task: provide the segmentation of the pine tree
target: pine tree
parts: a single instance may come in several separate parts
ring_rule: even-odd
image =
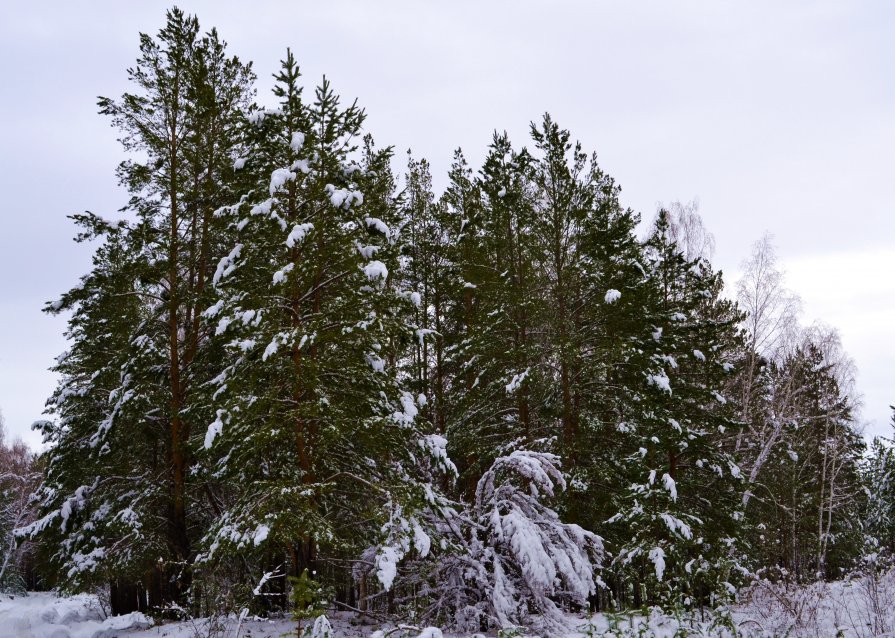
[[[454,264],[455,254],[454,240],[456,229],[444,203],[436,201],[428,162],[408,156],[408,163],[401,215],[400,230],[404,245],[399,276],[407,289],[413,291],[414,317],[418,338],[414,343],[410,373],[414,381],[413,386],[414,392],[426,397],[420,412],[441,433],[445,432],[448,409],[446,402],[449,380],[447,349],[451,343],[451,317],[454,313],[453,305],[459,302]]]
[[[42,517],[19,533],[30,536],[39,534],[43,546],[55,548],[50,557],[64,587],[83,588],[115,577],[138,579],[148,564],[167,553],[167,531],[163,515],[167,496],[156,475],[165,445],[151,398],[135,394],[129,368],[139,358],[145,342],[135,337],[146,315],[141,303],[140,271],[133,268],[135,261],[130,236],[134,229],[127,223],[112,224],[92,214],[72,216],[82,229],[77,241],[102,240],[94,254],[92,271],[80,279],[81,283],[45,309],[50,312],[72,311],[67,334],[73,348],[59,357],[54,370],[63,378],[48,406],[57,419],[39,423],[47,446],[45,476],[38,493]]]
[[[729,364],[726,358],[735,349],[738,314],[731,304],[720,299],[721,280],[702,259],[688,261],[669,237],[667,217],[662,210],[645,245],[652,295],[643,310],[651,332],[640,339],[631,355],[642,376],[641,390],[630,398],[636,407],[625,425],[638,445],[627,457],[631,487],[619,503],[619,513],[613,520],[624,525],[622,535],[627,538],[617,555],[616,565],[629,572],[627,578],[643,583],[643,590],[630,592],[635,604],[657,599],[686,605],[707,603],[706,596],[727,595],[731,589],[731,568],[737,559],[739,480],[739,469],[731,455],[717,443],[734,424],[727,399],[720,393]]]
[[[526,151],[515,152],[506,134],[495,134],[483,167],[477,190],[482,197],[474,206],[472,215],[464,215],[460,270],[466,310],[466,332],[454,355],[457,365],[455,386],[460,395],[458,408],[448,426],[448,435],[465,476],[463,483],[469,490],[495,458],[513,449],[530,447],[539,439],[549,435],[538,418],[544,397],[543,368],[538,367],[538,341],[532,332],[539,326],[544,300],[531,292],[541,288],[534,258],[535,240],[532,235],[533,210],[526,189],[530,156]]]
[[[571,477],[562,512],[571,520],[595,529],[614,513],[610,496],[620,469],[617,458],[625,449],[623,426],[629,395],[623,390],[631,380],[627,362],[631,339],[643,331],[642,307],[646,292],[643,261],[640,246],[633,232],[639,218],[619,204],[619,186],[600,169],[595,153],[588,157],[579,143],[572,144],[570,134],[545,114],[542,125],[530,127],[536,151],[532,164],[530,195],[535,211],[532,233],[537,239],[536,265],[543,273],[548,305],[543,315],[541,364],[547,371],[553,391],[544,406],[546,418],[557,424],[552,430],[565,470]]]
[[[123,148],[137,156],[120,164],[118,177],[133,196],[125,210],[135,221],[115,228],[91,217],[79,219],[89,235],[106,238],[85,285],[66,295],[60,308],[75,310],[72,333],[79,359],[60,363],[63,382],[53,402],[65,421],[49,434],[55,443],[49,466],[74,464],[73,450],[88,445],[104,458],[88,466],[91,478],[64,495],[58,491],[71,477],[59,477],[60,485],[49,484],[45,502],[48,517],[60,515],[54,504],[61,498],[89,509],[89,526],[98,524],[93,519],[111,516],[127,529],[123,540],[78,532],[63,524],[66,540],[95,546],[81,567],[93,570],[101,565],[144,586],[152,606],[183,597],[190,581],[188,566],[193,556],[190,507],[205,498],[191,502],[192,425],[206,420],[208,402],[202,391],[216,356],[204,349],[209,331],[199,312],[208,305],[209,281],[225,239],[214,212],[230,195],[236,130],[253,78],[249,67],[227,53],[215,30],[201,36],[197,19],[173,8],[156,39],[141,33],[139,59],[128,75],[136,90],[117,101],[100,97],[99,108],[120,129]],[[144,481],[133,507],[123,512],[116,510],[127,497],[134,501],[133,487],[124,487],[136,480]],[[113,609],[123,610],[116,601],[138,599],[130,595],[113,598]],[[111,338],[116,347],[96,350]],[[107,300],[105,306],[93,307],[97,297]],[[78,400],[67,388],[78,386]]]
[[[463,513],[450,519],[455,541],[462,543],[455,552],[439,556],[433,584],[425,590],[432,602],[427,615],[434,620],[445,618],[462,630],[475,631],[490,627],[511,629],[519,625],[536,626],[546,636],[568,635],[570,628],[562,613],[562,609],[583,609],[600,581],[597,572],[602,566],[604,552],[602,538],[576,525],[562,522],[555,510],[556,501],[566,486],[557,455],[548,453],[517,450],[508,455],[499,457],[479,480],[473,501]]]
[[[332,572],[335,559],[356,559],[366,547],[385,543],[374,558],[383,587],[390,587],[402,540],[399,531],[381,536],[377,531],[390,521],[408,520],[433,492],[424,470],[447,465],[441,437],[427,435],[416,419],[422,401],[407,390],[398,370],[401,357],[420,336],[411,319],[417,296],[394,285],[401,244],[389,149],[377,150],[368,137],[359,147],[364,114],[355,104],[343,109],[326,78],[316,90],[312,104],[303,102],[298,65],[289,51],[276,78],[277,108],[253,110],[246,133],[246,154],[239,162],[254,178],[254,186],[220,216],[238,236],[229,254],[220,261],[214,279],[219,299],[204,312],[218,324],[215,331],[226,352],[226,364],[214,384],[216,417],[205,434],[208,474],[222,486],[221,513],[204,538],[202,562],[225,567],[234,554],[261,559],[264,552],[275,562],[287,557],[289,571],[296,576],[307,568],[315,579]]]
[[[833,331],[815,328],[796,338],[795,299],[782,286],[768,240],[758,245],[739,291],[750,318],[722,296],[723,278],[709,263],[711,239],[692,205],[661,212],[644,242],[635,237],[639,216],[621,206],[619,185],[548,115],[530,127],[531,148],[514,148],[506,134],[495,133],[478,173],[456,151],[444,195],[436,197],[428,163],[409,155],[402,191],[391,168],[392,152],[364,136],[365,113],[355,104],[344,106],[325,77],[308,100],[291,51],[275,76],[273,109],[254,105],[251,66],[231,57],[215,30],[201,35],[197,19],[172,8],[158,36],[140,35],[140,58],[128,74],[135,88],[117,100],[100,98],[129,156],[117,171],[131,198],[119,223],[88,213],[73,216],[80,240],[97,242],[91,271],[46,312],[71,314],[67,334],[73,346],[53,367],[62,379],[47,408],[54,418],[39,425],[47,445],[36,521],[16,505],[0,508],[0,585],[9,586],[13,526],[19,539],[39,538],[64,590],[110,584],[114,612],[188,602],[203,613],[231,603],[269,609],[293,600],[298,618],[316,616],[326,592],[363,610],[413,614],[475,630],[524,624],[564,633],[562,614],[591,604],[704,606],[732,594],[737,570],[775,566],[801,580],[836,577],[893,545],[890,445],[876,440],[869,458],[855,429],[853,372]],[[0,475],[0,492],[22,496],[11,488],[9,473]],[[332,633],[322,615],[309,633]]]
[[[884,552],[891,558],[895,552],[895,492],[895,453],[891,440],[883,437],[874,437],[862,473],[864,478],[866,510],[862,518],[865,536],[870,537],[864,542],[872,545],[871,551]],[[895,415],[891,423],[895,426]]]

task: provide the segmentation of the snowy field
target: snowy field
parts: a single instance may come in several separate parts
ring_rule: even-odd
[[[835,637],[856,638],[895,636],[895,576],[890,573],[880,578],[797,586],[763,584],[746,593],[744,602],[732,610],[729,626],[703,619],[682,624],[677,618],[656,613],[646,616],[610,616],[599,614],[590,619],[567,617],[568,631],[551,631],[552,636],[586,637],[599,636],[653,638],[675,638],[686,636],[709,638],[750,638],[786,636],[793,638]],[[96,596],[84,595],[67,597],[41,592],[25,596],[0,594],[0,638],[153,638],[279,638],[295,634],[296,622],[290,619],[236,618],[200,619],[158,623],[139,612],[110,618]],[[434,628],[379,624],[371,620],[361,623],[355,614],[337,613],[327,616],[332,623],[332,638],[442,638],[442,632]],[[509,636],[535,635],[516,630],[503,634]],[[444,631],[443,638],[476,638],[457,635]]]

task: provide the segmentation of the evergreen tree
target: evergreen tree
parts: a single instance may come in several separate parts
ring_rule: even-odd
[[[376,150],[369,138],[358,146],[364,114],[355,104],[344,109],[325,78],[309,105],[303,101],[298,67],[290,51],[276,77],[277,108],[252,110],[243,165],[256,182],[238,203],[221,210],[221,219],[238,235],[231,252],[219,262],[214,281],[219,297],[204,313],[218,324],[215,331],[226,352],[226,365],[215,381],[216,417],[205,434],[208,472],[222,486],[221,513],[203,540],[203,562],[216,561],[225,568],[233,554],[286,561],[293,576],[308,568],[313,579],[335,571],[333,560],[356,559],[367,546],[385,543],[374,557],[377,574],[387,590],[402,552],[401,528],[383,535],[377,530],[399,520],[415,520],[413,512],[433,493],[425,471],[449,467],[441,437],[426,434],[416,418],[422,400],[407,390],[399,372],[399,360],[420,334],[410,320],[418,296],[394,285],[401,245],[389,149]]]
[[[642,306],[646,292],[642,251],[633,232],[639,218],[619,204],[619,186],[599,168],[596,155],[586,156],[579,143],[572,144],[570,135],[546,114],[540,127],[532,125],[531,132],[536,150],[531,170],[530,198],[535,211],[532,233],[537,239],[536,265],[543,274],[548,303],[538,332],[542,340],[542,365],[553,389],[544,407],[544,417],[557,425],[552,428],[566,471],[572,479],[563,504],[565,516],[594,530],[615,513],[611,499],[621,468],[617,458],[627,447],[623,427],[629,396],[624,389],[634,382],[639,390],[642,376],[632,375],[628,361],[631,340],[643,331]]]
[[[135,394],[130,368],[151,348],[145,339],[136,338],[140,326],[152,319],[141,303],[143,291],[131,243],[132,226],[123,222],[114,225],[90,213],[73,217],[82,230],[76,240],[102,240],[93,256],[93,268],[76,287],[45,309],[50,312],[72,311],[66,336],[73,342],[70,350],[58,358],[54,370],[63,378],[48,406],[57,419],[39,423],[47,448],[44,479],[38,493],[42,517],[21,532],[23,536],[39,534],[42,545],[54,548],[50,558],[63,587],[82,588],[115,578],[138,579],[157,557],[168,555],[168,531],[164,514],[167,495],[156,474],[164,471],[165,434],[151,397]]]
[[[416,326],[418,338],[414,343],[409,372],[413,381],[414,391],[426,398],[420,412],[441,433],[445,432],[448,409],[446,402],[449,380],[447,349],[451,342],[453,305],[459,302],[454,264],[455,252],[453,241],[457,231],[444,203],[436,201],[432,188],[432,180],[427,160],[414,160],[409,154],[401,215],[400,230],[404,245],[399,276],[407,289],[413,291],[414,309],[413,319]]]
[[[890,439],[875,437],[871,444],[863,472],[866,500],[866,507],[863,519],[864,531],[869,543],[876,552],[885,552],[891,557],[895,551],[895,453]],[[895,426],[895,415],[891,423]]]
[[[442,197],[435,196],[428,162],[410,156],[401,192],[391,168],[392,151],[364,136],[364,111],[343,105],[326,80],[305,100],[298,65],[290,51],[275,78],[273,109],[254,105],[251,67],[230,56],[215,30],[202,35],[197,20],[173,8],[156,38],[140,35],[140,58],[128,74],[135,88],[117,100],[99,99],[130,157],[117,171],[131,197],[120,223],[89,213],[73,216],[80,241],[97,241],[91,271],[46,312],[68,312],[71,347],[53,367],[62,379],[47,408],[55,420],[40,423],[46,445],[36,521],[17,505],[0,507],[0,585],[9,587],[13,525],[20,539],[39,538],[62,588],[78,590],[110,583],[114,612],[190,601],[202,613],[229,603],[269,608],[293,600],[299,618],[317,615],[324,591],[359,609],[418,614],[475,630],[538,622],[546,632],[562,632],[562,613],[595,603],[705,605],[733,593],[736,570],[777,566],[797,579],[834,578],[854,567],[861,551],[870,556],[892,550],[892,449],[877,439],[868,458],[855,427],[853,373],[834,332],[815,328],[797,338],[796,299],[785,289],[768,239],[757,245],[738,293],[747,315],[722,296],[723,280],[709,263],[712,241],[692,205],[661,212],[644,242],[634,235],[640,217],[621,206],[619,185],[548,115],[530,127],[531,148],[514,148],[506,134],[495,133],[478,173],[457,150]],[[11,495],[20,477],[4,471],[0,491]],[[323,616],[312,632],[332,631]]]
[[[538,417],[544,398],[544,368],[538,365],[538,340],[533,333],[538,326],[545,300],[531,292],[542,289],[534,261],[533,212],[527,191],[530,156],[526,151],[514,152],[506,134],[495,134],[476,190],[482,196],[463,217],[460,263],[466,320],[466,333],[454,353],[457,369],[458,407],[448,425],[448,439],[454,447],[464,477],[463,484],[469,490],[495,458],[514,449],[528,448],[549,434]]]
[[[635,604],[658,598],[687,605],[707,602],[706,596],[730,593],[731,568],[738,557],[736,545],[739,525],[739,469],[730,453],[718,445],[719,438],[735,425],[727,398],[720,394],[729,366],[727,356],[735,349],[738,314],[731,303],[720,299],[721,280],[701,258],[689,262],[669,237],[667,215],[661,211],[645,246],[652,295],[643,309],[650,331],[639,340],[631,355],[642,375],[641,389],[630,398],[636,407],[625,423],[637,446],[627,457],[631,487],[619,501],[619,512],[613,520],[623,525],[625,541],[617,554],[616,565],[628,573],[628,582],[642,583],[642,589],[627,592]]]
[[[83,285],[65,296],[59,308],[75,311],[71,332],[79,359],[60,363],[63,380],[54,402],[64,421],[48,436],[55,443],[48,466],[61,467],[78,462],[70,456],[87,445],[105,458],[90,466],[84,483],[66,485],[74,492],[60,492],[70,477],[60,477],[56,486],[51,472],[44,505],[48,516],[59,516],[58,499],[85,506],[86,535],[64,524],[65,541],[92,546],[91,554],[72,549],[68,557],[92,556],[81,561],[83,570],[107,565],[114,573],[141,580],[153,606],[182,596],[190,582],[188,566],[193,554],[191,525],[203,523],[191,514],[192,425],[206,421],[209,405],[201,389],[212,373],[215,354],[204,349],[209,333],[200,313],[207,304],[211,274],[225,240],[214,211],[229,198],[237,126],[253,80],[250,67],[228,56],[215,30],[201,36],[197,19],[173,8],[157,38],[140,35],[140,58],[128,74],[136,90],[117,101],[100,97],[99,108],[121,132],[123,148],[137,156],[120,164],[118,177],[133,196],[125,210],[135,221],[114,228],[95,218],[79,218],[89,235],[107,239]],[[111,516],[128,529],[119,542],[91,533],[96,519]],[[118,511],[127,498],[136,501],[125,512]],[[133,492],[133,481],[142,481],[138,499]],[[120,611],[119,598],[113,595],[113,608]],[[98,297],[107,303],[94,306]],[[92,404],[86,411],[79,403]]]

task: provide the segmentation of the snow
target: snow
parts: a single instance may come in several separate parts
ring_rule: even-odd
[[[367,363],[370,365],[374,372],[384,372],[386,362],[377,354],[374,353],[366,355]]]
[[[335,634],[332,626],[324,614],[316,617],[308,635],[308,638],[334,638]]]
[[[430,552],[431,546],[431,539],[418,522],[414,521],[413,530],[413,545],[421,558],[426,558]]]
[[[139,612],[105,618],[97,597],[83,594],[62,599],[49,591],[21,596],[0,596],[0,635],[11,638],[114,638],[126,632],[130,635],[140,635],[133,632],[149,629],[155,623],[152,619]]]
[[[71,514],[80,511],[83,507],[92,488],[86,485],[82,485],[75,489],[74,494],[65,500],[58,512],[52,512],[27,528],[31,534],[31,528],[37,528],[42,529],[58,515],[62,520],[60,527],[64,532]]]
[[[676,482],[669,474],[665,473],[662,478],[664,488],[668,491],[673,501],[677,501],[677,497]]]
[[[272,282],[274,285],[282,283],[286,280],[287,273],[291,271],[294,267],[294,263],[289,263],[281,269],[275,272],[272,278]]]
[[[302,223],[294,226],[287,238],[285,242],[287,247],[291,248],[298,243],[302,242],[307,235],[313,228],[313,224],[309,223]]]
[[[342,164],[342,169],[344,177],[351,177],[354,173],[358,172],[362,172],[361,166],[353,160],[346,164]]]
[[[222,418],[225,413],[224,410],[216,410],[216,419],[208,427],[204,443],[205,449],[210,449],[213,443],[215,438],[221,434],[223,429],[223,422]]]
[[[377,554],[376,559],[376,576],[386,591],[390,590],[397,574],[397,563],[399,559],[397,549],[387,546],[381,548]]]
[[[106,556],[105,548],[98,547],[85,554],[81,552],[75,552],[72,556],[72,561],[74,564],[68,571],[67,575],[70,579],[77,574],[83,572],[93,572],[100,565],[100,561]]]
[[[290,141],[290,145],[293,150],[297,152],[301,149],[305,142],[305,137],[304,133],[300,132],[294,132]]]
[[[673,394],[670,385],[670,381],[667,375],[663,371],[657,374],[647,376],[647,381],[650,385],[654,385],[669,394]]]
[[[391,238],[391,232],[389,227],[381,219],[370,217],[368,217],[364,220],[367,226],[375,229],[386,236],[387,240]]]
[[[262,524],[257,527],[253,536],[253,540],[254,546],[258,546],[266,540],[270,532],[270,528],[266,525]]]
[[[374,260],[360,267],[366,275],[368,279],[372,281],[381,278],[382,280],[386,280],[388,276],[388,269],[382,261]]]
[[[273,199],[268,199],[263,202],[252,207],[249,214],[256,215],[269,215],[272,209],[274,201]]]
[[[611,304],[617,301],[621,296],[620,290],[613,289],[609,289],[606,293],[604,299],[605,303]]]
[[[243,169],[246,163],[247,159],[245,158],[238,158],[234,161],[233,168],[234,170],[238,171]]]
[[[262,590],[264,586],[267,582],[273,578],[282,577],[283,575],[282,573],[278,573],[278,570],[273,570],[275,571],[265,572],[258,584],[253,590],[253,595],[257,596],[261,595]]]
[[[675,358],[670,355],[661,355],[656,358],[662,361],[669,365],[673,369],[679,368]]]
[[[223,308],[224,304],[224,300],[218,300],[217,302],[205,310],[202,315],[207,318],[212,318],[219,314]]]
[[[438,334],[436,330],[430,329],[417,329],[415,332],[420,346],[424,345],[425,340],[429,335]]]
[[[678,535],[683,538],[688,540],[692,539],[692,531],[689,525],[688,525],[678,518],[667,513],[659,513],[659,516],[665,523],[669,530],[674,534]]]
[[[157,626],[150,617],[138,612],[117,616],[106,617],[96,596],[83,594],[69,597],[61,597],[51,592],[32,592],[25,596],[8,596],[0,594],[0,638],[195,638],[199,636],[215,636],[265,638],[281,638],[287,635],[295,636],[296,622],[287,613],[267,619],[249,615],[245,609],[242,613],[212,618],[189,618],[178,621],[166,621]],[[373,632],[352,613],[329,610],[325,616],[318,616],[311,625],[306,625],[307,636],[315,638],[360,638],[377,634],[394,638],[404,637],[442,638],[441,630],[435,627],[415,627],[409,624],[400,624],[406,629],[396,632],[399,626],[390,623],[382,626],[382,630]],[[267,573],[252,593],[260,595],[263,584],[283,574]]]
[[[357,249],[359,253],[363,258],[367,259],[371,259],[380,248],[374,245],[362,245],[358,244]]]
[[[216,336],[225,333],[231,322],[231,320],[229,317],[222,317],[219,321],[216,327],[215,334]]]
[[[895,597],[895,572],[889,571],[872,578],[865,576],[849,580],[798,585],[786,582],[759,581],[741,595],[743,602],[721,611],[714,619],[708,609],[694,614],[664,613],[658,607],[613,614],[578,615],[557,611],[556,618],[567,629],[536,634],[583,638],[587,636],[606,636],[654,638],[672,638],[683,635],[706,638],[753,638],[784,635],[796,638],[843,635],[849,638],[874,635],[889,635],[895,624],[895,607],[887,603]],[[63,598],[52,592],[33,592],[14,596],[0,594],[0,636],[14,638],[190,638],[210,635],[276,638],[295,633],[296,622],[287,615],[270,618],[253,617],[244,612],[214,619],[193,618],[155,625],[152,619],[139,612],[107,618],[96,596],[83,594]],[[305,628],[309,636],[340,638],[479,638],[482,633],[445,632],[440,627],[416,625],[396,619],[373,630],[353,613],[329,610]],[[502,560],[496,560],[493,573],[497,588],[492,601],[502,611],[514,616],[519,595]],[[393,585],[396,551],[389,547],[376,558],[377,574]],[[666,551],[657,546],[648,553],[658,578],[664,578]],[[264,584],[282,574],[266,572],[252,593],[260,596]],[[504,616],[506,628],[514,623]],[[220,628],[212,634],[211,622]],[[469,627],[467,632],[478,632],[478,627]],[[529,630],[520,635],[536,635]],[[685,569],[693,570],[692,560]]]
[[[700,361],[706,361],[706,357],[705,356],[700,350],[694,348],[693,353],[693,354],[696,359]]]
[[[277,352],[279,344],[276,338],[267,345],[263,354],[262,355],[262,361],[265,361],[271,356]]]
[[[270,187],[269,191],[271,196],[273,196],[282,189],[286,182],[296,179],[296,173],[288,169],[279,168],[281,169],[275,169],[271,175]]]
[[[232,273],[236,266],[236,261],[239,257],[243,248],[243,244],[236,244],[236,245],[226,257],[222,258],[218,264],[216,271],[213,277],[213,283],[215,286],[225,277]]]
[[[448,474],[454,476],[458,476],[458,471],[455,465],[448,455],[447,450],[447,439],[441,435],[435,434],[430,434],[422,437],[419,441],[420,447],[427,451],[431,459]],[[420,395],[417,400],[420,405],[424,405],[425,401],[420,400],[425,398],[424,395]]]
[[[468,514],[478,526],[487,530],[486,545],[473,545],[462,569],[465,573],[471,561],[492,566],[480,568],[489,576],[480,595],[489,599],[489,614],[505,625],[525,622],[526,609],[557,623],[561,614],[550,597],[561,591],[582,605],[596,587],[595,573],[603,557],[602,539],[576,525],[562,523],[559,516],[542,501],[566,488],[566,482],[558,466],[559,458],[552,454],[518,449],[507,456],[499,457],[478,482],[473,505]]]
[[[651,562],[653,562],[657,579],[662,581],[665,569],[665,553],[663,549],[659,547],[655,547],[649,552],[648,556]]]
[[[514,375],[510,381],[505,387],[507,394],[513,394],[522,384],[527,376],[528,376],[529,370],[526,370],[519,374]]]
[[[418,409],[415,403],[413,395],[405,390],[401,395],[400,400],[401,406],[401,410],[395,411],[392,415],[392,419],[397,423],[403,426],[408,426],[412,425],[418,413]]]
[[[330,197],[331,204],[337,208],[348,208],[353,204],[363,204],[363,194],[358,190],[338,189],[331,184],[327,184],[326,190]]]

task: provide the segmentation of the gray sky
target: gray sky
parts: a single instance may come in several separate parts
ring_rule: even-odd
[[[790,284],[804,299],[806,324],[818,318],[839,328],[845,348],[857,362],[869,433],[888,434],[889,404],[895,402],[895,209],[895,3],[884,1],[746,1],[527,2],[523,1],[231,2],[180,1],[182,9],[197,13],[204,28],[216,26],[235,53],[254,62],[264,90],[287,46],[292,47],[310,84],[326,73],[344,99],[358,97],[377,142],[429,158],[439,186],[458,145],[474,164],[480,161],[494,128],[506,129],[518,146],[526,142],[527,123],[547,110],[600,158],[602,167],[623,185],[623,202],[651,217],[658,203],[697,198],[706,224],[716,237],[716,263],[732,282],[739,264],[765,230],[773,233]],[[56,381],[46,370],[65,347],[63,320],[42,315],[40,307],[74,284],[90,265],[90,250],[71,241],[73,227],[64,215],[87,209],[110,216],[126,201],[113,176],[121,156],[115,133],[95,110],[96,95],[118,96],[127,89],[125,69],[136,61],[139,30],[155,33],[162,24],[167,2],[0,2],[0,402],[9,430],[36,445],[39,438],[28,430]]]

